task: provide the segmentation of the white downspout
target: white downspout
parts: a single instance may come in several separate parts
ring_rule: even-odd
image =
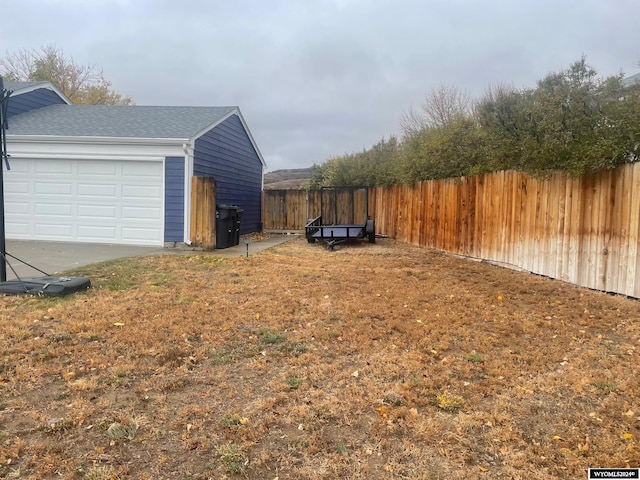
[[[185,156],[185,166],[184,170],[185,174],[184,183],[184,243],[187,245],[191,245],[190,236],[190,232],[191,226],[190,222],[191,214],[191,186],[192,184],[191,179],[193,175],[193,155],[194,147],[189,143],[183,143],[183,149]]]

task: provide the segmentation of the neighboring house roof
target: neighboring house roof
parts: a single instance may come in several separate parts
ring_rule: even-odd
[[[625,87],[629,87],[635,85],[640,85],[640,73],[639,73],[632,75],[623,79],[621,84]]]
[[[4,84],[6,90],[12,91],[13,96],[24,94],[39,89],[47,89],[56,93],[65,103],[70,104],[72,103],[66,96],[51,83],[46,81],[26,82],[19,82],[5,81]]]

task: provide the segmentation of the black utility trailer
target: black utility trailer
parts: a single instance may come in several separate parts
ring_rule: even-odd
[[[375,223],[373,219],[367,219],[364,224],[341,224],[323,225],[321,215],[313,219],[309,220],[305,227],[305,232],[306,238],[309,243],[314,243],[317,241],[323,241],[326,247],[332,250],[336,245],[350,241],[367,238],[370,243],[375,243]]]
[[[368,239],[369,243],[374,243],[376,237],[374,221],[369,214],[368,205],[368,187],[323,187],[318,190],[309,192],[309,197],[312,201],[312,208],[308,213],[309,217],[316,217],[306,221],[305,233],[308,243],[322,242],[329,249],[333,250],[336,245],[360,239]]]

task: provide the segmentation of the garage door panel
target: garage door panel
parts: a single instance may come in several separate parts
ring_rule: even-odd
[[[97,219],[101,221],[105,219],[115,219],[117,216],[117,210],[115,206],[103,205],[78,205],[78,217],[84,220],[88,220]]]
[[[54,239],[69,240],[73,240],[73,230],[72,225],[59,224],[47,223],[35,223],[34,227],[34,232],[38,238],[46,237],[50,237]]]
[[[160,187],[151,185],[147,186],[143,185],[122,185],[122,199],[152,199],[161,198],[162,191]]]
[[[164,216],[163,205],[163,165],[161,161],[98,161],[65,159],[47,160],[30,160],[13,158],[12,169],[5,176],[7,238],[149,245],[162,245],[164,240],[163,229]]]
[[[77,167],[79,175],[85,176],[116,176],[118,170],[118,166],[115,162],[97,161],[96,162],[86,163],[80,162]]]
[[[72,195],[73,191],[73,183],[61,183],[41,182],[37,182],[33,185],[35,186],[34,191],[35,195],[46,195],[50,194],[55,195]]]
[[[28,173],[33,170],[33,164],[31,163],[18,161],[14,162],[12,158],[10,164],[11,170],[8,170],[14,174]]]
[[[114,227],[92,226],[83,225],[78,227],[78,241],[101,241],[103,242],[108,241],[116,236],[118,230]]]
[[[73,205],[69,204],[40,203],[40,202],[35,203],[35,207],[34,212],[36,216],[59,217],[73,217]]]
[[[122,230],[122,238],[130,242],[138,241],[141,239],[149,241],[153,241],[156,237],[156,233],[154,229],[148,228],[147,229],[143,228],[123,227]]]
[[[24,238],[29,235],[30,231],[30,224],[25,222],[12,222],[7,220],[5,226],[8,237],[10,232],[18,238]]]
[[[74,168],[74,164],[70,161],[55,161],[36,161],[34,171],[37,174],[60,175],[71,175]]]
[[[4,192],[7,194],[29,194],[29,189],[30,183],[26,181],[7,182],[5,178]],[[10,201],[9,197],[7,200]]]
[[[31,211],[30,208],[31,204],[28,202],[15,202],[5,201],[5,214],[12,215],[29,215]]]
[[[16,194],[29,195],[29,189],[30,183],[25,181],[26,182],[8,182],[6,178],[7,174],[5,172],[4,193],[18,195]],[[6,201],[11,201],[11,196],[7,195]]]
[[[98,197],[117,198],[117,185],[113,184],[86,184],[78,183],[77,189],[78,197]]]
[[[162,178],[163,174],[163,167],[161,163],[157,162],[131,162],[129,163],[124,163],[122,170],[123,176],[130,177],[153,178]]]
[[[128,220],[132,219],[137,221],[144,220],[152,221],[153,223],[162,217],[162,209],[155,207],[123,207],[122,214],[123,220]]]

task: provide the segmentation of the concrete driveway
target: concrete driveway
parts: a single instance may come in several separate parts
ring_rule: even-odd
[[[22,241],[14,240],[6,240],[6,252],[11,255],[51,275],[81,266],[112,259],[142,255],[161,253],[165,249],[158,247],[143,247],[120,245],[88,244],[60,242]],[[8,255],[9,263],[20,277],[42,276],[43,274]],[[15,278],[14,272],[7,266],[7,280]]]
[[[198,250],[194,248],[172,248],[132,246],[122,245],[32,241],[6,240],[6,252],[11,255],[51,275],[94,263],[120,258],[156,254],[188,254]],[[253,254],[280,244],[292,239],[296,235],[275,235],[267,239],[248,243],[248,254]],[[224,249],[205,252],[211,255],[223,257],[232,257],[245,256],[247,252],[247,245],[241,240],[240,245]],[[20,277],[36,277],[44,275],[8,255],[9,263]],[[7,266],[7,280],[13,280],[16,276],[9,266]]]

